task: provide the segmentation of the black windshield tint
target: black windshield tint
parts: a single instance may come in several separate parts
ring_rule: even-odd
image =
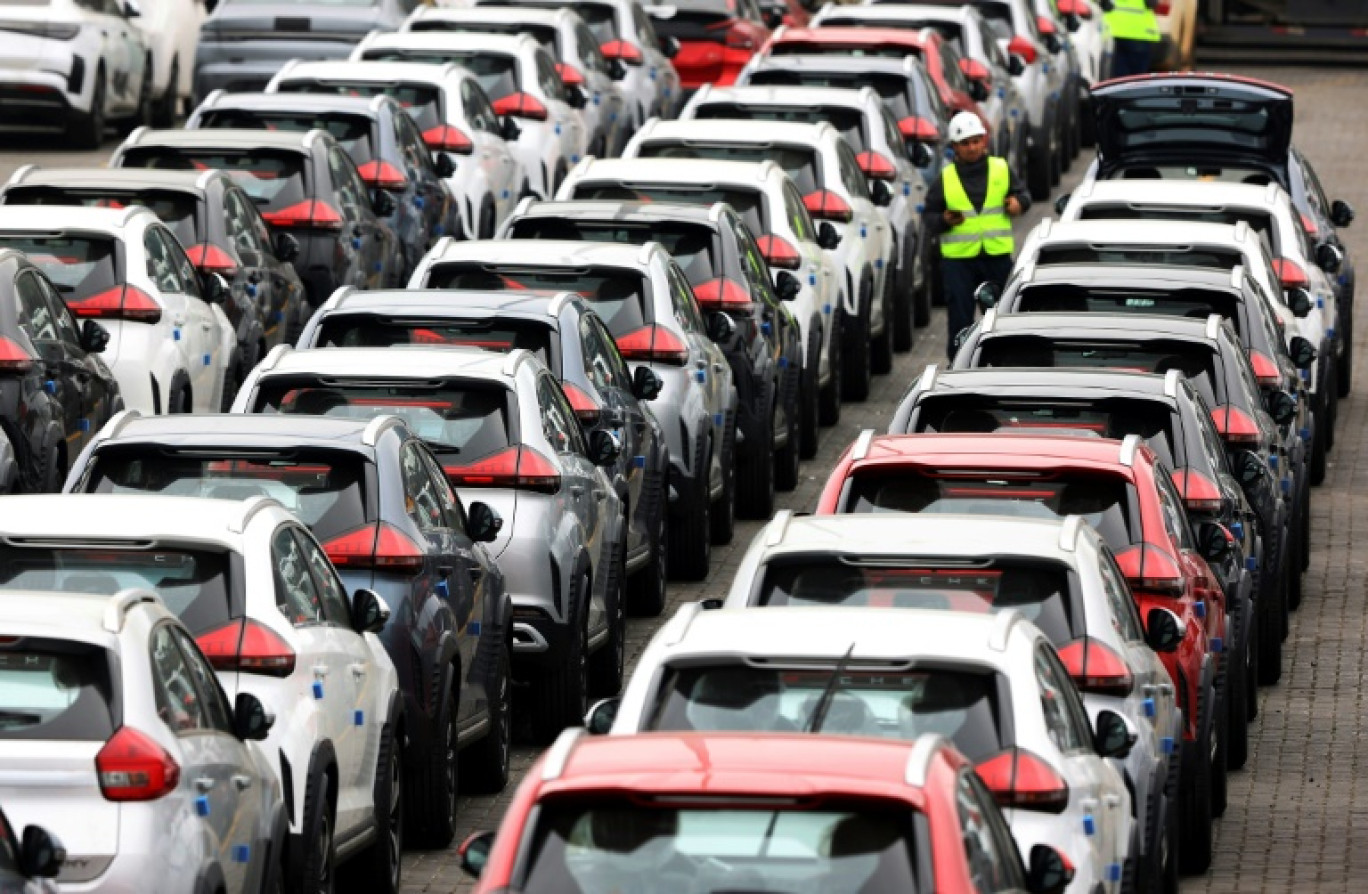
[[[114,702],[110,674],[111,655],[103,648],[71,641],[0,637],[0,740],[35,740],[103,742],[113,734],[116,719],[111,706]]]
[[[810,123],[827,122],[834,126],[854,152],[860,153],[869,148],[865,125],[864,114],[861,110],[842,106],[763,106],[735,103],[707,103],[695,109],[695,117],[699,119],[734,119]]]
[[[858,89],[867,85],[873,87],[896,120],[917,115],[909,97],[909,78],[899,75],[883,75],[866,72],[809,71],[803,70],[760,70],[751,75],[746,83],[753,85],[785,85]]]
[[[818,153],[813,149],[792,146],[782,147],[738,144],[718,145],[679,142],[649,141],[639,147],[639,158],[696,158],[757,163],[771,160],[777,163],[793,181],[800,193],[806,195],[822,188],[821,169]]]
[[[769,233],[764,197],[759,190],[731,187],[695,188],[687,186],[645,185],[624,186],[615,184],[590,183],[577,186],[573,198],[584,200],[638,201],[712,205],[717,202],[729,203],[754,234]]]
[[[287,81],[277,89],[282,93],[316,93],[363,97],[386,95],[395,99],[409,114],[422,131],[444,124],[441,90],[435,86],[424,84],[360,81],[330,81],[325,82],[309,81]]]
[[[522,349],[531,351],[553,370],[559,368],[551,351],[552,330],[544,323],[506,319],[495,321],[467,321],[447,319],[424,320],[399,318],[383,318],[362,314],[331,314],[324,319],[315,343],[316,347],[390,347],[399,345],[474,347],[501,353]]]
[[[172,231],[183,246],[189,247],[204,241],[198,227],[198,213],[202,200],[194,193],[161,189],[65,188],[53,186],[31,187],[20,186],[8,188],[3,197],[4,205],[53,205],[95,207],[120,209],[133,206],[143,206],[154,212]]]
[[[1217,248],[1173,249],[1124,248],[1118,247],[1096,248],[1089,246],[1061,246],[1041,248],[1036,259],[1039,266],[1081,264],[1126,265],[1194,267],[1223,270],[1232,270],[1243,262],[1242,253]]]
[[[530,217],[517,220],[507,238],[515,239],[538,239],[599,242],[639,245],[651,241],[659,242],[679,265],[693,286],[717,278],[719,267],[713,253],[714,231],[707,225],[665,221],[653,221],[634,224],[617,221],[595,221],[572,218]]]
[[[39,267],[67,301],[86,299],[124,284],[121,259],[114,240],[108,237],[76,235],[47,237],[0,234],[0,248],[10,248],[24,253],[35,265]]]
[[[1233,226],[1243,221],[1252,229],[1266,238],[1273,247],[1274,253],[1278,253],[1277,230],[1271,215],[1267,213],[1232,209],[1210,209],[1173,207],[1169,206],[1152,208],[1146,206],[1129,204],[1119,205],[1097,203],[1084,206],[1078,220],[1130,220],[1189,221],[1220,224]]]
[[[1142,288],[1106,288],[1054,283],[1024,286],[1015,309],[1019,312],[1105,312],[1189,317],[1204,320],[1213,314],[1229,318],[1238,332],[1240,328],[1240,299],[1230,293],[1205,289],[1189,288],[1162,291]]]
[[[640,273],[636,270],[591,268],[524,268],[507,265],[446,263],[434,266],[429,275],[428,288],[496,290],[572,291],[581,295],[607,324],[615,338],[637,330],[648,321],[646,286]]]
[[[202,129],[263,129],[271,131],[305,132],[319,128],[332,135],[358,166],[372,160],[376,156],[371,132],[377,123],[365,116],[345,114],[297,112],[266,110],[225,110],[206,113],[199,124]]]
[[[901,59],[908,56],[921,58],[921,52],[917,48],[899,44],[880,44],[872,42],[865,44],[840,44],[833,42],[780,42],[771,45],[770,52],[773,57],[798,55],[811,56],[829,55],[848,56],[860,58],[886,58]]]
[[[267,210],[278,210],[309,199],[305,178],[305,156],[290,152],[248,151],[183,150],[172,148],[149,147],[145,149],[131,149],[124,155],[121,166],[170,170],[202,170],[221,169],[227,171],[257,204]]]

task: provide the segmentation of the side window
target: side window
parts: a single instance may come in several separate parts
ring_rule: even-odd
[[[400,461],[406,511],[423,532],[428,532],[445,526],[442,509],[430,475],[417,444],[411,441],[401,448]]]
[[[463,112],[467,120],[474,128],[496,134],[500,132],[499,122],[485,93],[474,80],[466,80],[461,83],[461,100]]]
[[[580,433],[577,420],[563,394],[558,383],[548,376],[538,378],[537,395],[539,408],[544,436],[557,452],[585,454],[586,449]]]
[[[786,182],[783,186],[785,213],[790,227],[798,239],[805,241],[816,241],[816,229],[800,197],[791,182]]]
[[[362,203],[367,195],[364,185],[355,169],[354,165],[337,146],[331,146],[327,151],[327,160],[335,194],[342,207],[340,210],[348,217],[354,220],[362,215]]]
[[[76,320],[64,300],[48,280],[40,273],[34,270],[33,275],[54,321],[58,338],[74,348],[80,350],[80,330]]]
[[[58,336],[57,324],[52,308],[48,305],[36,271],[26,270],[20,272],[15,281],[16,313],[20,328],[34,341],[55,341]]]
[[[423,462],[432,481],[432,487],[442,514],[443,526],[457,533],[465,535],[467,531],[464,509],[458,496],[451,487],[439,462],[425,446],[419,445],[417,451]]]
[[[324,618],[335,625],[351,628],[351,615],[345,590],[330,561],[320,547],[301,529],[295,529],[294,534],[309,570],[312,574],[316,590],[320,596]]]
[[[583,371],[595,389],[601,392],[614,388],[621,387],[616,381],[605,351],[590,317],[586,315],[580,319],[579,326]]]
[[[307,561],[298,541],[288,526],[283,526],[275,532],[272,543],[272,562],[275,581],[277,606],[293,625],[297,627],[322,623],[324,618],[322,599],[308,568]]]
[[[1181,388],[1186,393],[1189,405],[1196,411],[1191,414],[1194,418],[1194,425],[1198,432],[1201,449],[1205,456],[1210,469],[1219,471],[1227,469],[1226,455],[1212,419],[1210,410],[1205,401],[1185,378],[1181,384]]]
[[[247,206],[247,201],[237,189],[229,189],[224,191],[224,211],[226,231],[239,253],[247,253],[261,259],[266,253],[269,240],[264,231],[264,223],[259,225],[259,216]]]
[[[837,152],[841,179],[847,190],[855,196],[860,198],[869,199],[870,195],[866,179],[858,164],[854,154],[843,141],[837,144]]]
[[[1000,838],[992,826],[991,818],[995,810],[990,800],[985,800],[980,786],[974,784],[975,774],[967,769],[961,772],[955,788],[955,799],[961,837],[970,878],[974,891],[983,894],[1011,890],[1014,886],[1012,867],[1013,854],[1009,851],[1004,852]]]
[[[412,168],[415,174],[421,172],[435,177],[432,160],[421,133],[410,116],[401,110],[395,110],[394,125],[399,145],[406,161]]]
[[[1112,611],[1114,627],[1119,635],[1129,642],[1138,642],[1144,640],[1144,631],[1134,601],[1111,551],[1106,545],[1102,544],[1100,548],[1101,561],[1098,566],[1104,595]]]
[[[586,67],[594,71],[607,74],[608,70],[608,65],[588,27],[582,22],[577,22],[574,26],[573,31],[578,54]]]
[[[725,217],[732,228],[740,255],[741,265],[749,282],[752,294],[761,302],[773,307],[780,303],[773,291],[769,268],[744,223],[731,217]]]
[[[181,284],[181,293],[198,298],[202,298],[197,271],[172,233],[163,227],[157,227],[158,238],[164,243],[166,256],[176,272],[177,277]]]
[[[666,268],[673,313],[676,320],[686,331],[701,333],[706,331],[696,299],[685,277],[674,262],[670,261]]]
[[[208,730],[213,726],[197,691],[193,674],[173,636],[173,624],[165,623],[155,628],[150,637],[149,642],[155,704],[159,718],[175,733]]]
[[[566,89],[563,82],[550,59],[545,52],[540,50],[535,53],[537,81],[544,95],[553,99],[566,100]]]
[[[631,8],[637,39],[644,48],[659,49],[658,37],[650,20],[640,5],[634,3]]]
[[[632,389],[632,377],[625,362],[618,349],[615,341],[602,322],[596,314],[590,316],[592,326],[597,333],[599,341],[603,347],[603,354],[610,367],[615,380],[620,383],[619,387],[630,393]]]
[[[1034,658],[1034,665],[1042,708],[1048,733],[1058,749],[1064,753],[1091,747],[1088,737],[1079,728],[1071,710],[1067,677],[1061,677],[1062,669],[1057,670],[1059,664],[1043,642],[1037,647]]]
[[[1172,483],[1170,470],[1162,465],[1155,465],[1155,476],[1164,526],[1175,543],[1182,549],[1193,549],[1195,539],[1190,530],[1182,502]]]
[[[886,132],[885,137],[890,151],[901,154],[903,153],[905,144],[897,120],[887,108],[881,105],[879,109],[879,117]]]
[[[146,274],[160,292],[184,294],[184,288],[176,265],[171,257],[164,242],[160,237],[157,227],[150,227],[145,230],[143,239],[146,258]]]
[[[192,675],[199,693],[201,706],[210,725],[215,730],[229,734],[233,732],[232,716],[225,695],[215,673],[188,634],[181,628],[167,625],[180,648],[186,664]]]

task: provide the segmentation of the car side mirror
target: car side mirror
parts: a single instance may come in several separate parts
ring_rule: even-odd
[[[1015,54],[1009,54],[1008,59],[1008,71],[1010,75],[1016,77],[1022,75],[1026,69],[1026,65],[1023,59],[1019,56]]]
[[[1172,610],[1161,608],[1153,608],[1148,613],[1146,621],[1145,639],[1148,646],[1157,653],[1166,653],[1176,651],[1186,634],[1184,621]]]
[[[1231,553],[1234,539],[1232,534],[1221,524],[1209,521],[1200,523],[1197,527],[1196,535],[1199,554],[1209,563],[1216,563],[1224,561]]]
[[[1112,710],[1104,709],[1098,712],[1096,719],[1093,740],[1095,751],[1100,757],[1122,759],[1128,755],[1137,738],[1137,732],[1124,716]]]
[[[268,712],[258,697],[248,692],[239,692],[234,702],[233,717],[233,732],[240,741],[262,741],[266,739],[276,718]]]
[[[1338,228],[1346,228],[1351,224],[1355,216],[1355,212],[1350,204],[1342,200],[1336,200],[1332,202],[1330,217],[1331,223]]]
[[[1057,34],[1051,33],[1042,34],[1042,42],[1046,50],[1052,54],[1056,54],[1060,52],[1062,44]]]
[[[1248,490],[1258,485],[1265,475],[1269,472],[1261,458],[1254,452],[1246,449],[1242,449],[1232,453],[1229,457],[1229,464],[1232,473],[1243,489]]]
[[[300,254],[300,243],[294,235],[284,232],[276,232],[272,238],[272,246],[274,254],[279,261],[288,263],[294,261]]]
[[[588,96],[579,86],[567,86],[565,93],[566,102],[573,108],[578,110],[583,109],[588,105]]]
[[[1057,197],[1053,206],[1057,215],[1063,215],[1071,198],[1071,193],[1064,193]]]
[[[736,324],[732,317],[724,312],[716,312],[709,315],[707,322],[707,333],[712,342],[723,343],[730,341],[736,331]]]
[[[439,177],[444,179],[452,177],[456,171],[456,164],[446,152],[436,152],[433,156],[434,168],[436,173]]]
[[[472,540],[476,542],[492,542],[496,539],[502,528],[503,520],[499,513],[485,503],[477,501],[471,503],[467,508],[467,531]]]
[[[1276,424],[1280,427],[1286,426],[1294,420],[1297,412],[1296,401],[1287,391],[1277,390],[1265,396],[1265,408]]]
[[[672,37],[666,37],[660,40],[660,48],[662,53],[669,59],[673,59],[677,56],[681,49],[681,45],[677,38]]]
[[[59,839],[41,826],[29,825],[24,828],[20,848],[19,860],[21,873],[29,879],[38,878],[55,878],[66,858],[66,851]]]
[[[801,292],[801,281],[791,273],[785,270],[779,270],[775,277],[775,290],[781,301],[793,301]]]
[[[974,327],[972,325],[962,328],[955,336],[952,343],[953,350],[957,353],[969,338]]]
[[[933,149],[927,144],[923,142],[913,142],[908,149],[907,155],[916,167],[921,168],[929,166],[935,161],[936,155]]]
[[[869,183],[870,194],[872,202],[877,206],[882,207],[888,207],[893,201],[893,194],[885,181],[876,180]]]
[[[355,591],[352,601],[351,616],[353,629],[358,633],[378,633],[383,630],[390,616],[390,610],[382,598],[372,590],[363,588]]]
[[[591,706],[584,718],[584,726],[591,735],[605,735],[611,730],[622,703],[618,697],[604,698]]]
[[[619,81],[625,78],[627,73],[627,68],[621,60],[616,58],[606,59],[607,65],[607,71],[610,77],[615,81]]]
[[[214,272],[208,273],[200,272],[203,298],[210,303],[223,304],[231,298],[231,288],[228,282],[221,274]]]
[[[818,226],[817,240],[818,246],[825,250],[833,250],[839,246],[841,242],[841,237],[839,233],[830,222],[824,221]]]
[[[1289,347],[1289,354],[1297,368],[1305,370],[1310,368],[1317,358],[1317,351],[1310,341],[1301,336],[1294,336],[1291,340]]]
[[[518,140],[522,132],[521,128],[511,116],[506,116],[501,119],[500,134],[505,141],[510,142]]]
[[[1315,256],[1317,266],[1327,273],[1336,274],[1342,265],[1345,253],[1338,247],[1328,242],[1322,242],[1316,247]]]
[[[617,435],[613,432],[602,429],[595,429],[588,434],[588,457],[593,464],[600,467],[607,467],[616,463],[621,453],[621,442]]]
[[[1076,33],[1081,27],[1081,18],[1076,14],[1070,13],[1064,16],[1064,22],[1065,26],[1070,33]]]
[[[109,343],[110,337],[109,332],[94,319],[86,319],[82,324],[80,335],[80,342],[82,349],[89,353],[102,353]]]
[[[633,371],[632,392],[639,401],[650,401],[655,399],[660,393],[663,387],[663,380],[649,366],[639,366]]]
[[[1075,871],[1059,851],[1050,845],[1038,844],[1031,848],[1026,876],[1026,886],[1030,894],[1062,894],[1074,877]]]
[[[480,831],[472,834],[460,845],[457,851],[461,868],[466,874],[478,879],[486,865],[494,842],[494,833],[489,831]]]
[[[994,282],[983,282],[974,290],[974,298],[981,308],[986,311],[996,307],[1001,297],[1001,287]]]
[[[383,190],[372,190],[371,203],[372,209],[377,216],[384,218],[394,214],[397,209],[397,203],[391,194]]]
[[[1287,294],[1287,304],[1297,318],[1305,318],[1314,307],[1314,302],[1306,288],[1293,288]]]

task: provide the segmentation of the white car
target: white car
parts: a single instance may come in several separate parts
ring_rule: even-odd
[[[151,54],[137,20],[141,13],[137,0],[39,0],[39,2],[5,2],[0,25],[0,88],[5,91],[4,111],[0,113],[0,125],[46,125],[64,129],[75,148],[98,149],[103,141],[106,124],[119,118],[144,123],[149,119],[153,100]]]
[[[22,250],[44,271],[77,317],[97,319],[111,337],[102,357],[117,379],[126,407],[148,414],[219,411],[227,373],[235,362],[236,332],[221,307],[229,292],[227,283],[216,273],[201,277],[172,232],[147,208],[137,205],[122,210],[63,206],[9,206],[0,208],[0,245]]]
[[[231,700],[250,692],[278,719],[262,743],[284,791],[290,836],[285,877],[287,890],[303,890],[305,879],[329,891],[337,864],[358,856],[370,890],[394,893],[398,889],[404,766],[397,743],[404,740],[402,702],[393,665],[377,635],[390,615],[381,598],[367,589],[346,594],[334,568],[307,528],[278,502],[261,496],[244,500],[151,495],[69,495],[8,498],[0,515],[0,535],[5,538],[3,567],[13,570],[0,587],[114,593],[133,587],[155,588],[194,636]],[[153,877],[164,868],[147,867]]]
[[[895,249],[892,227],[881,210],[892,203],[892,191],[880,180],[871,186],[850,147],[831,124],[716,119],[669,121],[653,119],[640,128],[624,151],[623,158],[697,158],[748,162],[773,161],[784,169],[802,197],[803,205],[813,220],[831,224],[840,238],[830,254],[843,273],[847,328],[843,346],[845,396],[861,401],[868,397],[871,372],[886,373],[891,369],[893,356],[892,328]]]
[[[1069,891],[1119,891],[1122,865],[1129,855],[1131,797],[1123,780],[1106,758],[1124,757],[1134,742],[1133,724],[1112,710],[1101,711],[1095,729],[1067,672],[1047,637],[1014,608],[997,615],[895,608],[813,606],[707,611],[695,603],[684,606],[649,642],[625,690],[610,728],[613,735],[652,731],[804,732],[913,741],[925,733],[941,733],[966,755],[999,802],[1023,856],[1039,843],[1057,847],[1077,869]],[[604,729],[613,703],[595,705],[585,720],[590,729]]]
[[[61,841],[67,854],[56,880],[63,891],[137,891],[165,894],[203,890],[250,894],[278,885],[287,821],[281,788],[261,740],[267,739],[274,718],[255,696],[243,692],[230,702],[206,658],[160,596],[145,587],[92,592],[78,584],[66,593],[14,585],[14,577],[56,584],[55,576],[7,564],[12,574],[0,596],[0,707],[7,719],[0,737],[0,800],[15,827],[42,825]]]
[[[512,135],[517,127],[499,118],[474,74],[455,62],[440,66],[403,62],[351,62],[291,60],[266,86],[266,93],[298,92],[355,95],[387,94],[399,101],[417,124],[430,151],[446,153],[456,171],[445,181],[456,201],[467,238],[488,238],[526,190],[526,173],[506,135]]]
[[[142,15],[135,20],[149,45],[153,65],[152,80],[153,99],[152,126],[166,128],[173,127],[183,107],[192,97],[194,70],[201,26],[207,17],[206,0],[137,0]]]
[[[551,57],[533,37],[441,32],[371,33],[355,47],[350,61],[424,62],[430,64],[456,63],[470,69],[490,99],[494,113],[516,119],[519,135],[511,137],[516,155],[527,174],[531,192],[548,199],[571,167],[586,154],[590,136],[581,110],[586,100],[581,92],[567,88]]]
[[[587,159],[571,171],[556,198],[560,200],[590,199],[670,202],[709,205],[720,201],[730,204],[749,228],[771,268],[789,271],[800,280],[801,292],[788,304],[802,331],[805,357],[803,387],[819,391],[817,414],[823,424],[834,425],[840,418],[842,339],[832,336],[845,330],[847,316],[842,273],[830,255],[840,237],[827,222],[820,230],[812,221],[793,182],[775,162],[752,163],[693,159]],[[811,420],[804,420],[802,427],[809,430]]]

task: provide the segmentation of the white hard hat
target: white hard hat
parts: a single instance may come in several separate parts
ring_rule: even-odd
[[[973,137],[986,135],[986,130],[980,118],[972,112],[963,111],[956,114],[951,120],[948,127],[948,138],[954,144]]]

